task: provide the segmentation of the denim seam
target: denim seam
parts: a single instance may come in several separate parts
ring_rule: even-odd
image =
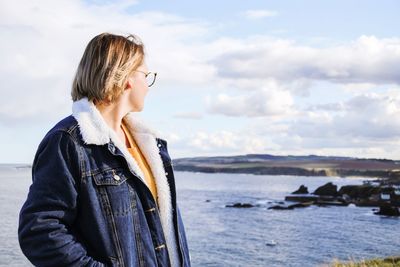
[[[67,133],[73,142],[78,156],[79,167],[78,172],[80,177],[79,178],[79,188],[81,188],[82,181],[84,170],[83,162],[84,163],[83,157],[83,153],[81,154],[82,147],[79,145],[78,141],[72,134],[72,133],[78,126],[77,124],[69,129],[61,129],[55,132]]]
[[[107,192],[105,188],[100,187],[99,189],[101,193],[105,205],[104,206],[107,210],[106,214],[110,224],[113,231],[113,238],[115,243],[118,256],[118,262],[119,260],[121,267],[125,266],[124,263],[122,254],[122,250],[118,235],[116,228],[115,220],[114,219],[111,206],[108,197]]]
[[[85,172],[86,174],[85,162],[83,156],[83,152],[84,154],[83,148],[79,146],[78,153],[79,160],[80,164],[79,168],[80,168],[81,179],[83,179]]]
[[[145,266],[144,263],[143,251],[142,247],[140,243],[141,238],[140,233],[140,225],[138,225],[139,216],[138,215],[138,211],[139,210],[136,209],[132,210],[132,216],[134,227],[136,244],[137,246],[137,253],[139,264],[139,266]],[[134,202],[135,200],[136,202],[136,196],[135,194],[132,197]]]
[[[76,124],[71,127],[67,129],[60,129],[68,133],[72,136],[72,132],[77,128],[78,128],[78,124]]]
[[[182,245],[182,238],[181,236],[178,218],[177,219],[177,228],[179,239],[179,246],[181,251],[182,257],[182,266],[185,266],[185,255],[184,251],[182,247],[183,243]]]
[[[128,183],[130,194],[131,192],[130,196],[132,197],[131,205],[130,205],[132,209],[132,217],[134,225],[135,237],[136,244],[138,252],[137,254],[139,263],[139,266],[145,266],[144,261],[143,249],[142,248],[140,242],[141,239],[139,231],[140,230],[140,226],[137,225],[137,221],[139,220],[138,215],[137,205],[136,194],[134,190]]]
[[[182,266],[185,266],[185,251],[182,246],[183,246],[182,242],[183,238],[182,240],[179,224],[178,211],[178,202],[176,198],[176,212],[177,228],[179,240],[179,246],[181,251],[182,257]],[[173,164],[171,164],[170,168],[171,166],[172,176],[175,173]]]
[[[78,143],[78,141],[74,136],[72,133],[72,132],[77,126],[77,125],[75,126],[70,129],[59,129],[55,131],[55,133],[59,132],[63,132],[68,134],[75,143]]]

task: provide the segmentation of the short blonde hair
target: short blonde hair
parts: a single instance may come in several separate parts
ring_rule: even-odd
[[[134,70],[142,64],[144,60],[144,46],[140,39],[136,36],[131,34],[126,37],[107,33],[103,33],[96,36],[88,43],[77,69],[73,82],[71,94],[73,102],[85,97],[90,100],[107,103],[113,102],[120,94],[122,94],[128,78]]]

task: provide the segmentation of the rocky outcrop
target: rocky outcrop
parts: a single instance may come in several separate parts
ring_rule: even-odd
[[[350,198],[355,199],[365,199],[370,197],[375,194],[379,194],[381,190],[380,187],[369,185],[344,185],[346,186],[342,186],[338,192],[339,195],[343,195],[345,194],[349,196]]]
[[[315,205],[322,206],[348,206],[350,203],[341,198],[336,198],[332,200],[324,200],[320,199],[314,202]]]
[[[313,194],[317,195],[328,196],[338,196],[337,185],[335,185],[331,182],[329,182],[324,185],[319,187],[315,190]]]
[[[277,205],[275,205],[270,207],[267,209],[282,210],[289,210],[293,209],[293,207],[285,206]]]
[[[312,202],[305,202],[301,203],[298,203],[287,206],[285,206],[277,205],[269,207],[268,209],[283,210],[291,210],[295,208],[303,208],[311,206],[314,203]]]
[[[232,205],[229,204],[225,206],[227,207],[240,208],[250,208],[255,206],[249,203],[236,203]]]
[[[318,200],[319,197],[314,195],[290,195],[285,197],[285,201],[289,201],[304,202],[314,201]]]
[[[374,214],[378,215],[393,216],[400,216],[400,213],[398,208],[393,206],[387,205],[383,205],[382,207],[381,205],[378,212],[374,212]]]
[[[350,185],[342,186],[338,192],[337,190],[337,186],[330,182],[317,188],[313,194],[293,194],[305,188],[304,184],[296,191],[290,195],[285,197],[285,201],[296,201],[300,203],[307,201],[312,201],[314,205],[323,206],[331,205],[340,206],[347,206],[352,203],[357,206],[370,207],[380,207],[379,211],[373,213],[380,215],[399,216],[400,198],[400,189],[396,184],[390,185],[384,182],[373,185],[365,182],[361,185]],[[291,207],[273,206],[272,209],[292,209]]]
[[[301,185],[298,190],[295,191],[290,194],[308,194],[309,192],[308,193],[308,188],[306,186],[302,185]]]

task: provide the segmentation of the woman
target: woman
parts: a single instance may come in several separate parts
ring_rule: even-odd
[[[18,235],[21,249],[27,258],[36,266],[190,266],[190,257],[184,227],[176,199],[176,193],[172,163],[167,150],[167,141],[133,114],[142,110],[145,96],[157,76],[148,71],[144,58],[144,47],[138,38],[132,35],[127,37],[104,33],[93,38],[87,46],[76,72],[71,95],[73,100],[72,114],[58,122],[45,136],[38,148],[32,167],[32,182],[26,201],[20,211]]]

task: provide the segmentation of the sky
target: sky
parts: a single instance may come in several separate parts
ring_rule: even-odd
[[[71,114],[72,101],[70,95],[72,81],[79,61],[88,42],[99,33],[137,34],[146,46],[146,61],[150,70],[158,73],[157,80],[146,96],[144,108],[138,115],[167,139],[170,157],[221,156],[252,154],[295,155],[323,155],[395,159],[400,161],[400,33],[399,1],[356,1],[352,0],[320,1],[305,0],[291,1],[234,1],[230,0],[210,1],[126,1],[32,0],[10,1],[0,0],[0,81],[0,137],[2,144],[0,163],[32,163],[37,147],[44,136],[58,121]]]

